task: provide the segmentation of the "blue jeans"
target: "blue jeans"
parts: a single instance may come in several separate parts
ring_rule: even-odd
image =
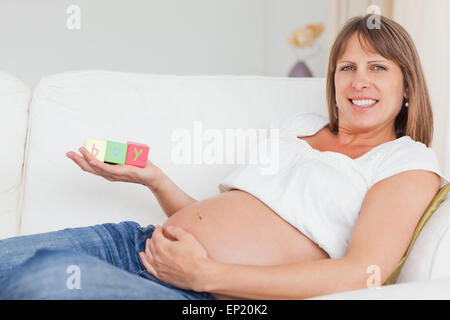
[[[16,237],[0,240],[0,299],[126,299],[179,300],[183,299],[198,300],[211,300],[216,299],[208,293],[181,289],[161,281],[148,273],[140,260],[139,252],[145,250],[145,239],[151,238],[154,228],[153,224],[143,228],[135,222],[127,221],[116,224],[111,223],[79,228],[68,228],[63,230],[46,233]]]

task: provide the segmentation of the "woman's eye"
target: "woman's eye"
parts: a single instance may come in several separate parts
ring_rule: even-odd
[[[378,65],[373,68],[381,68],[376,70],[386,70],[386,68],[384,66]]]
[[[354,68],[351,66],[345,66],[341,68],[341,71],[345,71],[350,70],[347,68]]]
[[[373,67],[376,71],[382,71],[387,70],[386,67],[379,65],[377,65]],[[351,70],[355,67],[351,66],[345,66],[340,69],[342,71],[346,71]]]

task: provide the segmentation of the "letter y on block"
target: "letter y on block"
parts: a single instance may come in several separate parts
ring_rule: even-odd
[[[143,144],[132,142],[127,142],[128,146],[127,156],[126,157],[125,164],[127,164],[135,166],[144,168],[146,165],[148,157],[149,150],[149,146]]]

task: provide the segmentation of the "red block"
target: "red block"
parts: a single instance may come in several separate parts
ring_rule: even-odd
[[[148,156],[149,150],[149,146],[142,144],[128,141],[127,143],[128,145],[128,149],[126,157],[125,164],[131,165],[144,168],[146,167]]]

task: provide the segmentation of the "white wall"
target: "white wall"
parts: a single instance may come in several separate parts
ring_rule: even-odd
[[[449,176],[450,178],[450,111],[448,111],[448,116],[446,132],[447,132],[447,150],[446,157],[445,172],[448,178]],[[449,37],[448,56],[447,68],[448,70],[448,79],[450,79],[450,19],[448,19],[448,33]],[[450,98],[448,94],[449,88],[447,88],[447,100],[448,110],[450,110]],[[448,7],[449,13],[448,11],[449,18],[450,16],[450,4]]]
[[[103,69],[134,72],[177,74],[251,74],[275,76],[285,76],[294,62],[294,55],[285,41],[293,28],[314,22],[326,22],[328,0],[309,1],[305,0],[130,0],[0,0],[0,37],[2,45],[0,52],[0,69],[17,76],[33,87],[42,76],[54,73],[82,69]],[[69,30],[66,25],[69,15],[66,11],[70,4],[78,5],[81,10],[81,30]],[[316,76],[323,76],[322,70],[325,53],[311,61],[311,68]]]
[[[316,42],[323,48],[319,54],[308,59],[307,63],[315,77],[326,77],[326,72],[329,52],[325,52],[326,44],[326,35],[328,16],[328,0],[316,0],[312,1],[292,0],[266,0],[266,6],[265,10],[266,14],[264,38],[264,51],[265,55],[264,68],[264,74],[272,76],[287,76],[289,72],[296,61],[296,56],[292,48],[288,46],[286,41],[293,29],[313,23],[325,23],[325,31]]]

